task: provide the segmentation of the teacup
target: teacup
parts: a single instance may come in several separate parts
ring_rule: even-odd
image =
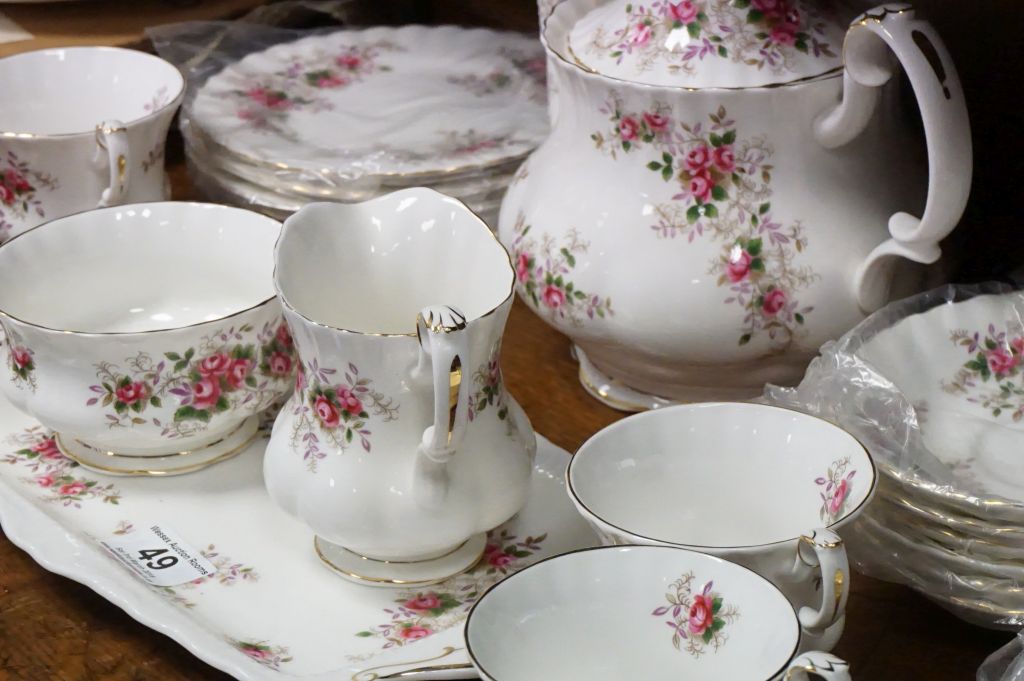
[[[873,495],[876,477],[875,467],[865,448],[844,430],[816,417],[773,406],[739,403],[705,403],[669,407],[628,417],[598,432],[581,447],[568,466],[568,490],[579,511],[596,529],[605,543],[668,545],[689,548],[723,557],[755,570],[779,586],[798,607],[806,645],[829,651],[842,635],[850,580],[846,550],[837,531],[858,516]]]
[[[632,546],[585,549],[537,562],[490,588],[470,611],[466,626],[466,646],[471,660],[484,681],[558,681],[686,680],[691,681],[805,679],[810,672],[830,681],[849,681],[849,666],[826,652],[800,653],[802,631],[792,605],[775,585],[748,569],[716,557],[674,547]]]
[[[166,474],[192,471],[238,453],[257,434],[257,414],[293,388],[296,356],[273,286],[273,247],[281,225],[270,218],[242,209],[199,203],[158,202],[93,210],[42,224],[0,245],[0,321],[6,341],[6,374],[0,374],[0,390],[16,405],[56,433],[55,440],[65,455],[92,469],[115,474]]]
[[[134,50],[103,47],[73,47],[26,52],[0,60],[0,88],[4,93],[4,105],[0,111],[0,242],[47,220],[93,208],[166,198],[164,164],[164,146],[169,124],[183,97],[184,79],[174,66],[155,56]]]

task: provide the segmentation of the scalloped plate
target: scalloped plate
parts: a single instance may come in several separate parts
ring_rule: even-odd
[[[915,408],[925,446],[953,473],[956,489],[928,483],[912,473],[881,465],[884,471],[922,498],[976,518],[1001,519],[1024,523],[1024,336],[1024,298],[1018,294],[981,295],[961,302],[947,303],[908,317],[871,338],[857,352],[905,395]]]
[[[519,34],[444,26],[407,26],[345,30],[282,44],[248,56],[209,78],[189,105],[192,124],[248,163],[306,170],[323,176],[402,175],[452,173],[522,158],[543,141],[548,132],[543,54],[536,39]]]

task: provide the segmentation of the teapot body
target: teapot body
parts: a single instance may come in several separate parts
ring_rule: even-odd
[[[842,333],[863,318],[853,286],[856,269],[888,235],[887,220],[896,209],[916,209],[922,201],[926,179],[917,136],[903,125],[892,86],[885,88],[872,118],[855,142],[830,150],[819,144],[813,134],[816,118],[842,99],[842,73],[778,87],[688,89],[639,85],[588,73],[553,56],[559,96],[557,117],[551,137],[525,162],[503,202],[499,236],[513,254],[519,294],[543,319],[570,337],[582,353],[582,367],[640,393],[675,400],[747,398],[759,394],[765,382],[793,384],[821,343]],[[603,394],[603,386],[583,371],[581,375],[590,392]]]

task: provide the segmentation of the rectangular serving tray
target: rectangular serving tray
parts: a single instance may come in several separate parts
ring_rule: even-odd
[[[83,469],[59,455],[48,432],[0,397],[0,523],[8,537],[46,569],[86,585],[143,624],[174,639],[197,657],[240,680],[294,679],[348,681],[455,679],[476,678],[464,649],[463,626],[469,607],[489,585],[533,562],[562,552],[598,544],[597,538],[573,508],[563,487],[568,454],[541,437],[527,507],[506,524],[492,531],[485,556],[473,570],[439,585],[413,590],[375,588],[348,583],[330,571],[314,554],[312,530],[277,508],[265,492],[261,473],[265,439],[259,439],[238,457],[193,474],[161,478],[109,477]],[[100,541],[129,535],[153,524],[171,527],[218,568],[213,575],[166,589],[147,585],[101,547]]]

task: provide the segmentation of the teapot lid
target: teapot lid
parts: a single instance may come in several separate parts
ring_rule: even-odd
[[[614,0],[599,3],[594,0],[571,0],[555,8],[581,17],[570,27],[565,44],[569,58],[587,70],[606,76],[643,84],[691,88],[717,87],[726,88],[760,87],[786,84],[828,74],[842,67],[841,51],[846,25],[837,20],[819,0]]]

